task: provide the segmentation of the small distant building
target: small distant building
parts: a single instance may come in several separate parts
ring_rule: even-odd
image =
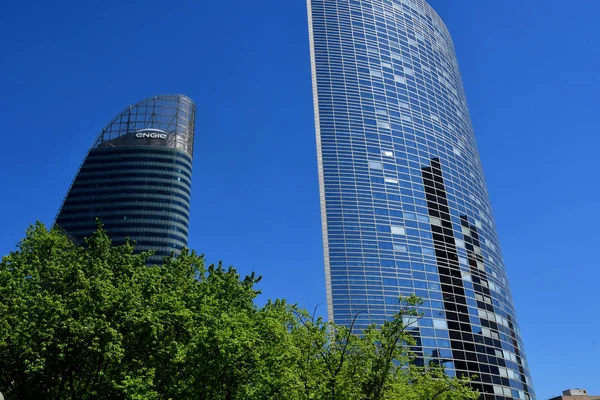
[[[600,396],[590,396],[587,391],[588,390],[582,389],[577,388],[575,389],[570,389],[563,391],[563,395],[550,399],[551,400],[600,400]]]
[[[161,264],[164,256],[178,255],[182,248],[187,247],[191,192],[193,147],[195,119],[195,106],[191,99],[182,95],[163,95],[152,97],[127,107],[102,129],[96,141],[87,154],[64,200],[55,222],[68,236],[81,243],[97,229],[96,219],[100,220],[114,245],[122,245],[128,238],[136,242],[136,252],[154,250],[154,255],[148,258],[148,264]]]

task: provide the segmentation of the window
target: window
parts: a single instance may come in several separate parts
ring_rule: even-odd
[[[391,229],[391,233],[395,235],[406,235],[406,231],[404,227],[394,226],[392,226]]]
[[[369,168],[374,169],[382,170],[383,168],[383,164],[381,162],[369,161]]]
[[[405,245],[394,244],[393,247],[393,248],[395,251],[406,252],[407,250],[407,246]]]
[[[431,225],[442,226],[442,224],[441,219],[434,217],[429,216],[429,221]]]
[[[418,322],[419,318],[415,316],[403,316],[403,322],[405,326],[416,326],[416,325]]]
[[[439,319],[433,319],[433,324],[434,328],[439,329],[447,329],[447,323],[445,320]]]

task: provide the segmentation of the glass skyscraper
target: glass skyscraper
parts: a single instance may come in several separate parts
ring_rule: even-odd
[[[481,392],[484,400],[535,399],[514,310],[460,74],[451,37],[441,19],[424,0],[308,0],[309,21],[328,308],[329,319],[347,325],[357,313],[359,326],[382,321],[397,310],[399,295],[416,294],[424,299],[424,316],[414,329],[420,362],[443,362],[449,375],[478,375],[473,385]]]
[[[65,198],[55,223],[79,243],[96,230],[96,218],[100,219],[114,244],[123,244],[127,237],[136,241],[136,252],[154,250],[156,254],[149,259],[149,263],[160,263],[164,256],[179,252],[183,246],[187,246],[190,202],[195,112],[195,105],[188,97],[181,95],[168,95],[149,98],[126,108],[104,127],[83,162]]]

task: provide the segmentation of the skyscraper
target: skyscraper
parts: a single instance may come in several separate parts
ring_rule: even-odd
[[[160,263],[163,257],[173,252],[177,253],[187,244],[190,200],[194,131],[195,105],[188,97],[181,95],[165,95],[152,97],[127,107],[105,126],[85,158],[65,198],[55,223],[79,242],[96,230],[96,217],[101,220],[114,244],[122,244],[128,237],[137,242],[136,251],[155,250],[155,255],[148,260],[152,263]]]
[[[453,44],[447,29],[435,11],[423,0],[307,0],[308,6],[327,293],[329,319],[346,325],[357,314],[359,327],[382,321],[398,309],[397,296],[415,293],[424,299],[423,317],[414,329],[421,362],[442,362],[450,375],[478,375],[473,386],[483,392],[482,399],[535,399],[515,314]]]

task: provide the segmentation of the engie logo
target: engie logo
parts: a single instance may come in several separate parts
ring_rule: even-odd
[[[139,138],[144,138],[163,139],[167,139],[167,135],[164,131],[156,129],[144,129],[136,132],[136,137]]]

